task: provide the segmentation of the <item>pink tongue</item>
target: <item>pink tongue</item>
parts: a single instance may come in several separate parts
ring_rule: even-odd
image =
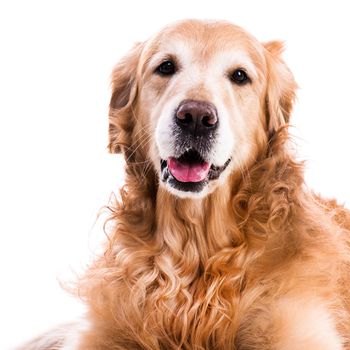
[[[207,176],[210,168],[210,164],[206,162],[205,163],[191,164],[182,163],[172,157],[167,160],[167,164],[169,169],[171,173],[178,181],[183,182],[199,182],[205,179]]]

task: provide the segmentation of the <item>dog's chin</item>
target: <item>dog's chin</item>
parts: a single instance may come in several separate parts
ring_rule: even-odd
[[[212,192],[215,187],[215,183],[221,178],[223,173],[231,161],[230,157],[221,167],[204,160],[200,154],[195,150],[188,150],[178,158],[170,157],[167,159],[161,159],[160,163],[161,169],[161,182],[169,192],[181,198],[202,198]]]

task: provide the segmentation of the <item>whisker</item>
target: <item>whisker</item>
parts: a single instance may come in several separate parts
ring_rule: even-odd
[[[147,174],[150,170],[152,165],[152,161],[149,160],[148,163],[146,163],[142,170],[141,177],[144,179],[146,179]]]
[[[152,138],[152,134],[145,134],[145,136],[140,138],[140,140],[142,140],[137,146],[131,153],[126,160],[126,162],[129,162],[131,158],[136,152],[140,147],[143,147],[148,144],[148,143],[151,139]],[[135,141],[134,145],[136,143]]]
[[[129,150],[133,149],[134,146],[139,142],[147,136],[149,135],[146,131],[143,135],[142,133],[141,136],[135,140],[134,141],[131,145],[130,145],[125,149]]]
[[[150,122],[146,124],[141,126],[141,124],[139,130],[133,135],[132,135],[134,139],[136,139],[138,135],[144,131],[144,132],[148,134],[149,132],[150,134],[150,130],[148,130],[148,129],[151,124],[151,122]]]

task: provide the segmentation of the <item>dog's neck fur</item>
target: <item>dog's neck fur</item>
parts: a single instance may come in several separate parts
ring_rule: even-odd
[[[234,220],[233,216],[229,214],[230,194],[219,189],[214,193],[203,199],[180,199],[168,193],[166,189],[160,188],[157,195],[156,210],[156,217],[157,227],[156,234],[161,242],[167,245],[172,249],[174,254],[180,258],[187,254],[183,251],[186,250],[189,244],[193,244],[198,250],[199,258],[202,263],[206,261],[213,255],[224,248],[232,245],[232,233],[230,233],[230,226],[227,219]]]

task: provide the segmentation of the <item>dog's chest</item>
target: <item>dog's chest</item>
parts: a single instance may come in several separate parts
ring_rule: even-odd
[[[207,349],[213,348],[215,343],[215,349],[225,349],[234,348],[235,337],[239,324],[236,312],[237,312],[240,298],[239,284],[233,279],[231,279],[226,276],[208,276],[200,275],[192,283],[186,286],[183,280],[173,281],[174,285],[168,284],[160,285],[152,290],[146,298],[145,317],[152,325],[157,324],[155,332],[164,349],[172,349],[171,344],[186,344],[187,348],[194,348],[201,346]]]

